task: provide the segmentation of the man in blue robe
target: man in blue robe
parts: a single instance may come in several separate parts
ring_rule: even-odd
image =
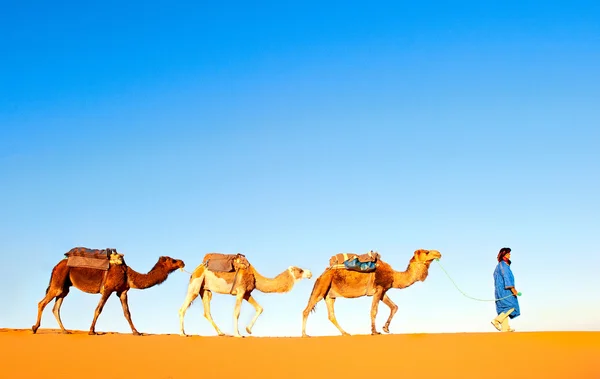
[[[511,332],[515,331],[509,327],[508,318],[512,319],[520,315],[520,310],[517,297],[518,293],[515,287],[514,277],[510,267],[511,263],[510,257],[511,255],[511,249],[504,246],[500,251],[497,257],[498,263],[493,274],[495,286],[496,311],[498,316],[492,320],[492,324],[497,330],[505,332]]]

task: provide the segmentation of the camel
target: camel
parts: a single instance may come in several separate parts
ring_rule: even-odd
[[[371,331],[372,335],[381,334],[376,330],[375,321],[380,300],[389,307],[391,312],[383,328],[384,332],[389,333],[389,325],[398,308],[387,295],[387,291],[392,288],[406,288],[418,281],[423,281],[427,278],[429,266],[433,260],[441,258],[439,251],[419,249],[414,252],[406,271],[402,272],[396,271],[386,262],[379,260],[375,271],[367,273],[348,270],[342,268],[328,267],[321,276],[316,279],[315,283],[306,308],[303,312],[302,329],[302,336],[307,338],[306,329],[306,324],[309,313],[314,310],[316,305],[320,300],[325,299],[328,312],[328,318],[343,335],[348,335],[337,322],[334,312],[335,299],[339,297],[346,298],[356,298],[364,296],[372,296],[371,317]]]
[[[236,272],[220,272],[212,271],[206,267],[207,258],[216,253],[209,253],[203,258],[203,263],[198,266],[191,275],[185,300],[179,311],[180,325],[180,336],[186,336],[184,329],[184,318],[186,311],[199,294],[202,299],[205,317],[215,329],[219,336],[225,335],[218,327],[211,317],[210,304],[213,292],[221,294],[228,294],[237,297],[234,309],[234,337],[241,337],[238,327],[238,322],[242,300],[245,300],[255,308],[255,315],[246,328],[247,333],[252,335],[252,329],[263,309],[252,296],[252,291],[256,289],[265,293],[286,293],[290,291],[298,280],[312,278],[312,273],[299,267],[291,266],[274,278],[267,278],[258,273],[254,267],[248,263],[244,264],[236,258]]]
[[[36,324],[32,326],[32,332],[36,333],[40,325],[43,310],[52,299],[56,299],[53,309],[53,313],[63,333],[67,334],[71,333],[65,329],[60,317],[60,310],[63,300],[68,295],[71,285],[84,292],[94,294],[100,293],[101,297],[95,311],[89,334],[95,335],[95,325],[107,299],[114,292],[120,299],[124,315],[128,322],[134,335],[141,335],[134,326],[129,312],[127,293],[130,288],[145,289],[160,284],[166,280],[169,274],[178,269],[182,269],[185,265],[183,261],[165,256],[159,257],[158,261],[147,274],[141,274],[128,267],[123,259],[123,254],[117,254],[121,257],[115,261],[112,255],[108,270],[102,270],[90,268],[68,266],[66,258],[60,261],[53,269],[45,297],[39,302],[37,320]]]

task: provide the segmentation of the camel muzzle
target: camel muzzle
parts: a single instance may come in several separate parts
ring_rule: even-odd
[[[434,258],[432,259],[436,259],[438,260],[442,258],[442,254],[439,251],[435,250],[430,250],[429,252],[429,256],[432,257]]]

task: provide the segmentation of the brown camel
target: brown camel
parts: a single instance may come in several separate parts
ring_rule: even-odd
[[[347,270],[343,268],[330,267],[316,280],[307,306],[303,312],[302,331],[302,336],[306,337],[306,322],[309,314],[320,300],[324,298],[327,306],[329,319],[343,335],[349,335],[339,326],[334,313],[334,303],[336,298],[356,298],[364,296],[372,296],[371,317],[371,334],[381,334],[376,330],[375,321],[380,300],[389,307],[391,312],[383,328],[384,332],[389,333],[389,325],[398,308],[387,295],[387,291],[391,288],[405,288],[419,281],[423,281],[427,278],[429,266],[434,259],[441,258],[441,254],[435,250],[425,250],[421,249],[415,251],[405,272],[394,271],[389,264],[379,260],[375,272],[367,273]]]
[[[210,311],[210,303],[213,292],[221,294],[229,294],[236,297],[236,302],[234,310],[234,337],[241,337],[238,328],[238,322],[242,300],[245,300],[255,308],[256,313],[246,329],[247,333],[252,334],[252,328],[263,309],[251,295],[252,291],[256,289],[265,293],[285,293],[290,292],[296,282],[304,278],[310,279],[312,275],[311,271],[292,266],[273,278],[267,278],[259,274],[251,264],[238,264],[236,272],[217,272],[209,270],[204,262],[195,269],[190,278],[187,294],[183,304],[179,311],[180,325],[180,335],[185,336],[184,327],[184,318],[186,311],[197,296],[201,297],[204,309],[204,317],[212,324],[219,336],[225,335],[213,321]],[[207,254],[202,261],[206,262],[211,254]]]
[[[160,284],[166,280],[169,274],[177,269],[182,269],[185,265],[183,261],[164,256],[160,257],[152,269],[146,274],[141,274],[128,267],[122,258],[123,254],[119,254],[121,260],[116,262],[112,257],[108,270],[102,270],[90,268],[68,266],[66,258],[62,260],[53,268],[49,285],[46,291],[46,296],[39,302],[37,320],[36,324],[32,326],[33,333],[36,333],[40,325],[43,310],[52,299],[56,298],[53,313],[63,333],[69,333],[62,324],[60,316],[60,308],[64,298],[68,295],[71,285],[84,292],[94,294],[100,293],[101,297],[95,311],[89,334],[95,334],[95,325],[98,317],[102,310],[105,303],[110,295],[114,292],[120,299],[125,317],[129,324],[134,335],[140,335],[132,323],[127,298],[127,293],[130,288],[145,289]]]

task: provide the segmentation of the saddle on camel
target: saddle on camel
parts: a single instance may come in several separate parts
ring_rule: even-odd
[[[111,265],[119,265],[123,264],[123,254],[118,253],[115,248],[99,249],[91,249],[83,247],[75,247],[64,254],[67,258],[67,266],[72,267],[80,267],[104,270],[108,270]]]
[[[336,269],[340,268],[352,271],[363,272],[367,273],[375,271],[377,266],[377,263],[380,257],[380,254],[372,250],[367,253],[360,255],[352,253],[339,253],[331,257],[329,261],[329,269]]]
[[[236,254],[232,254],[210,253],[205,256],[205,260],[203,263],[207,268],[209,270],[213,272],[230,272],[237,271],[241,269],[249,269],[250,264],[246,257],[242,254],[238,253]]]

